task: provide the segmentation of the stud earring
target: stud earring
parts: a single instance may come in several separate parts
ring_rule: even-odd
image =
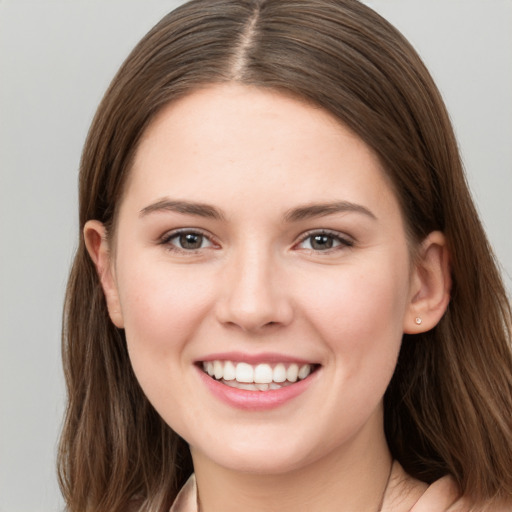
[[[419,317],[417,317],[415,318],[415,322],[417,325],[421,325],[422,321],[423,320]]]

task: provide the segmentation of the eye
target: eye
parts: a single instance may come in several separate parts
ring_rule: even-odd
[[[340,234],[333,232],[322,231],[305,234],[307,235],[299,242],[298,246],[299,248],[317,252],[325,252],[334,249],[353,246],[353,242]]]
[[[212,241],[204,234],[200,232],[192,230],[179,230],[168,234],[163,237],[161,243],[168,246],[172,250],[176,251],[191,252],[214,246],[213,245]]]

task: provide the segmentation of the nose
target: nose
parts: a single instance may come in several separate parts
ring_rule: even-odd
[[[218,321],[227,326],[236,326],[245,332],[260,333],[269,329],[287,325],[292,321],[293,315],[292,302],[284,282],[282,268],[271,254],[256,250],[247,250],[243,254],[239,254],[226,264],[222,277],[222,292],[216,305],[216,312]]]

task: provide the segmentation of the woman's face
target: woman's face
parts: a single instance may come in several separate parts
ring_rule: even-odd
[[[382,398],[395,367],[405,323],[411,322],[412,272],[404,226],[398,203],[375,155],[362,141],[323,110],[275,92],[234,84],[208,87],[166,107],[146,131],[137,153],[120,209],[106,291],[113,321],[125,330],[130,358],[143,391],[165,421],[189,443],[194,456],[237,471],[283,472],[310,464],[334,453],[344,453],[385,442],[382,430]]]

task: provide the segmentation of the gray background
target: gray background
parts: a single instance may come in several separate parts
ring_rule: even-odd
[[[157,0],[38,0],[0,0],[0,512],[53,511],[63,508],[55,477],[55,450],[64,402],[63,379],[60,364],[60,326],[62,301],[68,270],[76,242],[77,210],[76,178],[81,147],[96,106],[114,73],[126,55],[144,33],[178,2]],[[456,129],[472,190],[493,245],[503,266],[507,288],[512,291],[512,59],[512,0],[373,0],[367,2],[397,26],[413,42],[431,70],[445,98]]]

